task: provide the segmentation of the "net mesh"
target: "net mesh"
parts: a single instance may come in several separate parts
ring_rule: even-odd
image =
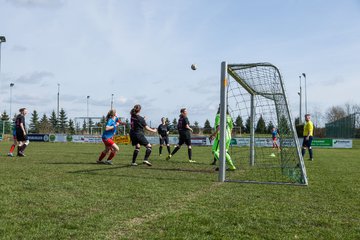
[[[306,184],[306,178],[305,168],[302,158],[299,153],[299,143],[297,139],[297,135],[292,126],[289,110],[280,73],[276,67],[270,64],[264,63],[258,64],[246,64],[228,65],[228,82],[227,97],[228,111],[234,120],[241,117],[245,126],[236,126],[237,130],[232,132],[242,133],[236,135],[232,140],[229,152],[235,165],[238,170],[226,173],[226,180],[231,181],[242,181],[272,183],[291,183]],[[273,148],[273,141],[271,133],[272,126],[276,128],[278,132],[278,137],[277,142],[279,148]],[[253,126],[254,146],[250,147],[251,137],[251,126]],[[251,99],[253,95],[253,122],[251,122],[251,110],[252,108]],[[254,154],[253,160],[251,156],[251,149]]]

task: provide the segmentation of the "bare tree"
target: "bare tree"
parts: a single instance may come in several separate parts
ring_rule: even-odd
[[[360,113],[360,104],[353,104],[352,107],[352,113]]]
[[[312,120],[314,123],[315,127],[319,127],[323,126],[323,122],[322,122],[324,117],[321,111],[320,107],[316,106],[315,106],[312,112]]]
[[[332,122],[342,118],[346,116],[346,111],[343,107],[339,106],[333,106],[329,108],[325,114],[326,115],[326,119],[328,122]]]

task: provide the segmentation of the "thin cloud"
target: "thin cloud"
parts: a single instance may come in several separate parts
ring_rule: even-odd
[[[54,77],[54,74],[50,72],[43,71],[41,72],[34,72],[27,75],[23,75],[14,80],[16,83],[29,84],[42,84],[47,80]]]
[[[15,45],[12,47],[12,51],[17,52],[25,52],[29,49],[24,46],[19,45]]]
[[[336,77],[326,80],[323,80],[322,83],[323,86],[329,86],[333,87],[335,85],[342,84],[346,81],[345,80],[344,78],[340,76],[336,76]]]
[[[47,103],[51,102],[51,98],[43,94],[36,95],[34,94],[23,94],[22,93],[21,98],[14,97],[12,98],[12,102],[14,105],[18,104],[18,105],[37,106],[38,106],[39,103]]]
[[[7,0],[8,3],[12,4],[17,7],[30,8],[57,8],[62,6],[65,4],[65,0]]]

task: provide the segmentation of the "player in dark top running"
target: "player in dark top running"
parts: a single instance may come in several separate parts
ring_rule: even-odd
[[[156,133],[158,131],[155,129],[153,129],[148,126],[147,125],[144,117],[140,116],[141,106],[137,104],[133,108],[130,113],[131,115],[131,125],[130,136],[132,144],[135,148],[134,153],[133,151],[133,156],[131,165],[133,166],[137,166],[136,159],[138,154],[140,150],[141,145],[146,147],[146,151],[143,163],[149,166],[153,166],[152,165],[148,160],[152,150],[152,146],[151,145],[146,138],[144,133],[144,129],[148,130],[148,131]]]
[[[163,116],[161,119],[162,123],[159,125],[157,130],[159,135],[160,140],[159,155],[160,157],[162,154],[162,150],[164,143],[166,144],[168,152],[169,155],[171,151],[170,152],[169,136],[168,138],[169,132],[169,127],[166,123],[166,120]]]
[[[185,108],[180,109],[180,114],[178,122],[179,140],[179,141],[177,145],[172,152],[166,159],[169,160],[181,147],[184,143],[188,146],[188,154],[189,162],[197,162],[193,160],[192,159],[191,137],[191,132],[193,132],[192,128],[190,126],[189,119],[188,121],[187,114],[187,109]]]
[[[17,156],[22,157],[26,156],[24,154],[25,147],[26,148],[29,144],[29,142],[25,126],[25,117],[28,112],[26,108],[22,108],[20,109],[19,110],[20,114],[16,117],[15,123],[16,133],[16,138],[18,142],[18,151]]]

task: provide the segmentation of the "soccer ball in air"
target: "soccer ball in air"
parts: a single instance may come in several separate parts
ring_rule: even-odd
[[[191,67],[192,70],[196,70],[197,68],[198,67],[194,64],[192,64]]]

